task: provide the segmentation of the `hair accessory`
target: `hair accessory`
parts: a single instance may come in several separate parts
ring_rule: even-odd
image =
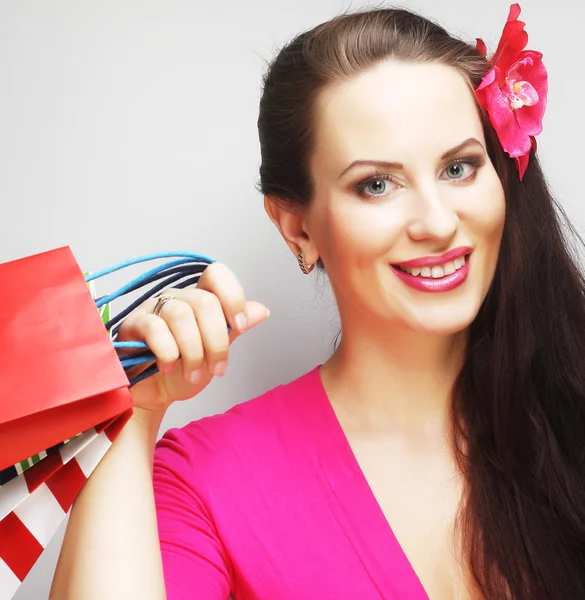
[[[504,150],[511,158],[515,158],[520,180],[522,180],[528,164],[531,149],[537,150],[535,136],[541,133],[543,116],[546,108],[548,87],[547,72],[542,62],[542,53],[531,50],[525,50],[529,37],[524,30],[525,23],[518,20],[521,10],[519,4],[513,4],[510,8],[507,22],[495,53],[489,61],[494,67],[484,78],[474,93],[480,104],[487,112]],[[482,39],[478,38],[476,48],[484,57],[487,53],[487,48]]]
[[[158,298],[152,313],[156,316],[159,316],[163,308],[167,303],[176,299],[175,297],[169,294],[161,294]]]
[[[314,264],[310,265],[307,265],[305,261],[304,255],[301,251],[297,256],[297,260],[300,268],[304,275],[311,273],[315,266]]]

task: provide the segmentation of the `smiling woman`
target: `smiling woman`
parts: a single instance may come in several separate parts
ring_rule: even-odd
[[[380,331],[380,323],[394,331],[405,329],[437,334],[462,332],[475,318],[491,284],[496,264],[504,222],[505,206],[503,186],[487,153],[482,124],[473,92],[466,80],[453,68],[440,63],[384,60],[353,76],[349,81],[322,89],[314,114],[316,129],[310,169],[313,194],[310,203],[297,219],[290,219],[287,208],[275,201],[270,212],[289,244],[299,248],[311,264],[320,258],[326,267],[338,304],[346,337],[353,335],[348,324],[359,303],[360,331],[369,320]],[[451,259],[469,259],[464,268],[446,276],[442,267],[455,270]],[[402,265],[425,268],[415,277],[391,266]],[[429,297],[419,291],[451,291]],[[441,254],[456,253],[443,259]],[[434,273],[425,271],[434,265]]]
[[[266,73],[258,123],[262,157],[260,186],[267,211],[306,274],[317,264],[328,273],[341,315],[342,339],[331,359],[301,378],[218,415],[167,432],[154,451],[156,433],[166,408],[174,401],[191,397],[225,371],[229,343],[268,315],[262,306],[248,302],[231,271],[217,263],[206,271],[196,290],[178,290],[156,317],[147,303],[126,321],[119,335],[147,341],[161,364],[160,374],[134,387],[135,416],[90,479],[71,515],[52,594],[55,599],[110,598],[236,600],[410,599],[571,600],[585,596],[585,284],[564,237],[562,217],[547,188],[534,148],[546,101],[546,73],[537,52],[525,51],[526,37],[516,4],[511,10],[501,48],[489,62],[481,42],[475,48],[451,36],[442,27],[405,10],[376,10],[343,15],[296,37],[278,55]]]

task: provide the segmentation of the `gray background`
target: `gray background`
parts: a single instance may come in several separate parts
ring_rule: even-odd
[[[272,311],[271,319],[236,344],[226,378],[215,382],[196,400],[175,405],[164,420],[163,430],[226,409],[305,372],[328,356],[336,328],[336,315],[325,280],[305,277],[264,213],[261,196],[255,191],[259,161],[256,122],[262,72],[277,48],[295,34],[346,10],[364,5],[336,0],[189,0],[134,0],[90,2],[83,0],[0,0],[0,262],[69,244],[83,269],[94,270],[142,253],[176,249],[204,252],[224,261],[236,271],[251,298],[263,301]],[[581,63],[585,10],[579,0],[524,0],[522,18],[528,22],[529,48],[543,51],[550,78],[549,106],[543,135],[539,139],[540,156],[554,192],[580,229],[585,217],[580,178],[584,125],[581,111],[584,87]],[[413,0],[399,4],[422,12],[468,40],[482,36],[493,53],[508,13],[509,3],[503,0]],[[46,599],[64,530],[63,526],[16,595],[16,600]],[[120,279],[113,277],[98,287],[108,292]]]

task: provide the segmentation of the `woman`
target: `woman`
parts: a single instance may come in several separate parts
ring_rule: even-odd
[[[260,109],[261,185],[268,214],[307,273],[317,264],[326,269],[336,296],[342,323],[341,343],[329,361],[300,379],[226,412],[168,432],[154,449],[161,418],[173,401],[192,397],[226,369],[229,343],[269,315],[262,305],[247,301],[234,276],[222,264],[209,267],[196,290],[179,291],[147,303],[126,321],[123,336],[146,341],[158,358],[161,374],[134,387],[135,415],[84,488],[72,511],[52,590],[52,599],[126,598],[273,599],[585,599],[585,286],[563,237],[561,224],[533,149],[546,99],[546,78],[537,52],[514,64],[510,53],[523,51],[526,41],[517,7],[512,7],[503,47],[489,63],[482,51],[454,38],[437,25],[403,10],[380,10],[342,16],[297,37],[281,51],[267,73]],[[535,70],[532,84],[517,76],[520,68]]]

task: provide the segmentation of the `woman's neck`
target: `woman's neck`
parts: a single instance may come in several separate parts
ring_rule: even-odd
[[[431,335],[393,326],[381,328],[378,323],[368,326],[362,321],[358,326],[344,326],[341,344],[332,357],[321,369],[321,377],[333,404],[347,412],[351,412],[358,421],[380,428],[402,431],[406,434],[424,433],[426,429],[439,427],[443,429],[448,423],[449,399],[453,383],[459,372],[463,361],[467,334],[463,332],[448,336]]]

